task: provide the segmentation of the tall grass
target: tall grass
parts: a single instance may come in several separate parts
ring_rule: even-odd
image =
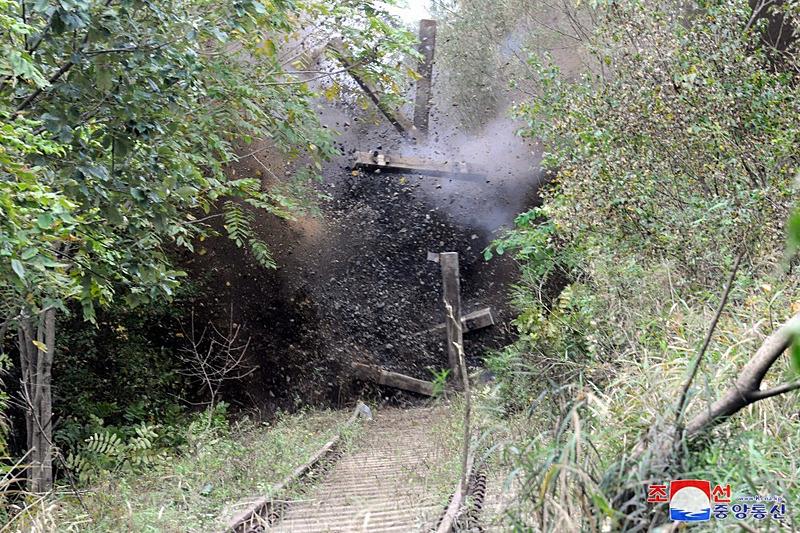
[[[162,462],[147,471],[116,472],[106,476],[91,486],[82,488],[79,494],[73,491],[62,492],[29,501],[27,506],[5,530],[12,531],[71,531],[102,532],[122,530],[172,532],[219,530],[246,504],[247,497],[268,495],[270,489],[338,432],[350,413],[343,411],[303,411],[290,415],[280,415],[272,424],[242,420],[229,427],[225,424],[215,424],[209,427],[205,416],[186,429],[189,444],[182,454],[172,453]],[[343,433],[345,445],[349,447],[358,431],[358,423]]]
[[[495,405],[504,410],[503,415],[526,419],[527,432],[505,448],[522,488],[510,514],[519,529],[543,531],[607,531],[620,519],[610,501],[621,488],[612,484],[614,468],[629,455],[634,445],[653,427],[667,427],[675,415],[676,406],[692,360],[713,316],[717,297],[712,291],[692,291],[676,286],[666,263],[643,277],[635,277],[629,291],[602,295],[604,315],[596,320],[597,326],[581,332],[597,346],[590,352],[549,352],[552,347],[544,338],[525,339],[490,358],[489,364],[498,369],[500,377]],[[800,518],[800,510],[790,505],[800,497],[800,473],[797,456],[800,439],[797,427],[800,402],[792,393],[753,404],[714,430],[707,438],[682,449],[671,476],[706,479],[715,484],[731,484],[735,495],[781,495],[789,503],[783,524],[794,528]],[[740,274],[688,397],[687,418],[701,411],[725,389],[769,333],[800,306],[800,286],[796,275],[785,275],[778,269],[760,275]],[[630,488],[643,516],[654,526],[658,523],[657,508],[645,502],[644,485],[669,479],[649,479],[646,467],[631,477]],[[788,358],[770,371],[765,387],[797,379]],[[714,521],[698,526],[698,530],[723,530],[735,523],[731,516],[725,521]],[[775,529],[781,526],[768,520],[755,525]]]

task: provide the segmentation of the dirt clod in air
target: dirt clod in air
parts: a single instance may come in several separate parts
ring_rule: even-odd
[[[478,366],[485,352],[510,342],[508,287],[515,269],[505,258],[485,262],[482,251],[497,234],[481,222],[480,205],[495,206],[509,201],[496,196],[507,191],[481,182],[462,184],[449,179],[385,173],[363,173],[352,168],[354,150],[403,151],[403,140],[390,128],[349,117],[347,109],[323,109],[322,117],[328,126],[343,133],[338,140],[342,155],[323,167],[324,182],[318,187],[330,197],[321,203],[321,217],[290,222],[260,213],[256,226],[261,237],[272,246],[279,268],[271,272],[257,266],[252,259],[223,236],[205,241],[206,255],[189,259],[188,267],[203,280],[200,300],[213,302],[204,312],[213,317],[233,303],[235,319],[251,337],[250,358],[259,368],[243,385],[230,392],[244,406],[254,405],[268,412],[309,403],[339,405],[364,392],[365,385],[354,382],[349,371],[352,360],[377,364],[387,369],[427,380],[448,365],[443,334],[422,332],[444,321],[439,265],[426,259],[428,252],[455,251],[460,253],[463,313],[491,305],[497,325],[464,336],[470,366]],[[280,159],[266,151],[235,166],[236,176],[249,176],[264,165],[282,169]],[[394,397],[395,391],[383,389],[380,394]]]

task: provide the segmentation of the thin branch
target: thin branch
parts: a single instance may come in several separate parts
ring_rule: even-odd
[[[743,30],[743,33],[746,33],[760,17],[761,14],[764,9],[775,3],[775,0],[761,0],[758,5],[754,7],[752,15],[750,19]]]
[[[681,420],[687,403],[688,393],[692,383],[696,376],[703,358],[710,344],[712,337],[727,301],[737,272],[745,252],[742,250],[737,256],[734,264],[726,283],[722,297],[719,302],[713,319],[706,334],[703,344],[694,361],[688,378],[683,387],[681,395],[676,409],[675,420],[675,425],[678,430],[676,433],[676,439],[680,440],[682,436]]]
[[[791,383],[788,383],[765,390],[761,390],[750,392],[746,394],[747,399],[752,403],[798,389],[800,386],[800,381],[796,381]]]

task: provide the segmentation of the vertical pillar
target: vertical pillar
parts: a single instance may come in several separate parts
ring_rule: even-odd
[[[428,131],[432,83],[432,75],[434,56],[436,32],[436,20],[424,19],[420,21],[418,50],[422,56],[418,68],[418,72],[421,76],[416,83],[415,106],[413,123],[421,135],[426,135]]]
[[[441,268],[443,284],[443,298],[445,306],[445,321],[446,327],[448,360],[454,382],[459,389],[462,385],[462,376],[459,349],[463,350],[463,334],[461,322],[460,277],[458,252],[446,252],[438,254]]]

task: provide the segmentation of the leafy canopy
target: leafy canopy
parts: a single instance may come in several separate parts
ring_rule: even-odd
[[[800,151],[800,89],[796,77],[796,60],[789,49],[781,53],[793,66],[775,67],[775,51],[762,43],[768,19],[754,20],[748,2],[696,2],[697,15],[687,19],[682,8],[645,1],[614,4],[598,11],[598,29],[587,43],[598,66],[575,81],[568,80],[545,58],[531,56],[530,63],[539,83],[541,96],[518,107],[519,116],[528,122],[523,134],[542,139],[547,147],[544,164],[556,172],[555,184],[548,189],[546,209],[562,234],[650,262],[667,259],[698,281],[720,273],[743,246],[770,261],[783,251],[784,233]],[[788,17],[797,9],[796,3],[787,3]]]
[[[279,216],[290,216],[300,201],[277,185],[265,191],[259,179],[228,179],[224,166],[237,159],[234,142],[266,138],[293,157],[307,157],[313,171],[334,149],[329,132],[321,128],[312,107],[313,89],[291,72],[311,35],[317,42],[339,36],[356,53],[369,53],[374,65],[366,73],[390,92],[395,73],[386,57],[410,49],[412,37],[390,24],[385,13],[371,0],[312,1],[284,0],[217,2],[206,0],[40,0],[19,2],[0,0],[0,49],[0,252],[1,303],[7,317],[78,298],[87,318],[93,319],[95,303],[106,304],[122,291],[131,306],[171,294],[182,274],[172,266],[165,248],[171,244],[191,249],[193,239],[209,230],[203,221],[222,208],[230,235],[239,246],[247,246],[262,265],[273,265],[268,246],[250,229],[242,204]]]

